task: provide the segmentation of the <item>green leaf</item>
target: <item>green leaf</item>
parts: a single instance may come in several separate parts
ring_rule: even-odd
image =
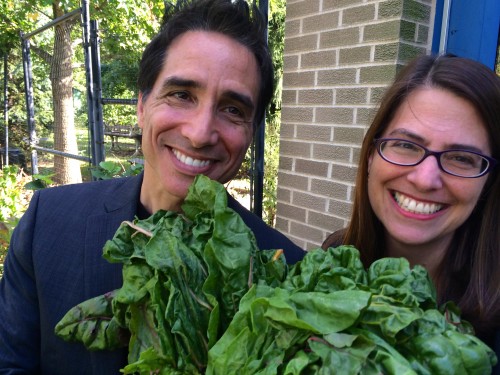
[[[117,290],[104,295],[93,298],[81,303],[68,311],[55,328],[55,333],[60,337],[68,341],[81,341],[89,350],[114,349],[127,346],[129,338],[128,330],[118,324],[112,313],[112,302]]]

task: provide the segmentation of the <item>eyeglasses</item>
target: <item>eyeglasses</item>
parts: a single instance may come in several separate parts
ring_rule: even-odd
[[[435,156],[439,167],[442,171],[455,176],[467,178],[476,178],[485,175],[493,169],[497,162],[496,160],[492,158],[473,151],[455,149],[438,152],[429,150],[423,146],[409,140],[393,138],[381,138],[374,140],[375,146],[380,156],[386,161],[393,164],[403,166],[414,166],[419,164],[430,155]]]

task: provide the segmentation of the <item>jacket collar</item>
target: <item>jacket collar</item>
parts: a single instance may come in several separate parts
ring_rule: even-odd
[[[121,264],[111,264],[102,257],[103,248],[106,241],[112,239],[122,222],[126,220],[133,220],[135,216],[139,199],[142,180],[142,174],[139,175],[132,177],[128,177],[116,182],[118,186],[114,188],[101,192],[105,210],[97,213],[88,217],[86,221],[86,228],[84,266],[85,298],[89,298],[106,293],[122,286]]]

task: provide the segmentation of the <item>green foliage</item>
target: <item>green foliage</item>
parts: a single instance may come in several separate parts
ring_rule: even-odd
[[[0,171],[0,278],[3,273],[3,262],[7,252],[13,230],[24,212],[27,208],[29,201],[29,196],[23,188],[24,181],[27,177],[23,173],[17,166],[5,166]]]
[[[111,161],[104,161],[99,164],[99,166],[91,169],[92,176],[97,179],[104,180],[121,177],[131,176],[139,174],[143,169],[143,164],[137,163],[124,164],[119,162]]]
[[[33,180],[27,183],[24,187],[29,190],[40,190],[48,187],[54,183],[52,179],[54,175],[53,173],[49,174],[37,174],[33,175]]]
[[[91,19],[99,21],[100,52],[103,69],[103,83],[105,94],[109,97],[131,98],[136,96],[135,92],[137,69],[137,63],[146,44],[158,29],[164,7],[163,0],[123,0],[111,2],[104,0],[89,1]],[[53,4],[67,12],[72,11],[81,6],[80,2],[75,0],[67,0],[55,2],[51,0],[25,0],[21,2],[12,0],[0,1],[0,55],[8,54],[9,86],[9,134],[10,144],[21,148],[29,154],[29,145],[22,140],[28,138],[26,123],[23,68],[19,36],[21,31],[25,33],[33,31],[53,20]],[[54,35],[53,29],[49,28],[31,38],[36,131],[38,137],[47,137],[53,131],[53,109],[51,84],[49,79],[51,72],[48,57],[53,53]],[[83,49],[80,44],[75,43],[73,65],[73,92],[76,118],[75,123],[81,125],[87,123],[87,118],[85,69],[83,67]],[[106,120],[116,122],[135,123],[135,113],[122,106],[107,106],[105,110]],[[72,32],[72,41],[81,40],[82,31],[77,21]],[[5,137],[3,125],[0,129],[0,143]]]
[[[227,326],[236,310],[240,299],[254,282],[267,283],[267,279],[272,280],[273,270],[281,270],[281,276],[286,265],[282,256],[279,262],[270,261],[274,252],[258,252],[254,235],[237,213],[227,207],[227,195],[224,186],[204,176],[196,176],[183,205],[183,215],[170,211],[159,211],[147,219],[123,223],[112,240],[105,244],[103,257],[113,263],[123,263],[124,285],[118,290],[87,301],[69,311],[55,328],[57,334],[67,340],[83,342],[88,348],[95,349],[115,348],[129,345],[129,365],[124,369],[124,373],[156,373],[155,368],[177,369],[178,373],[195,374],[206,366],[208,347],[212,346]],[[123,334],[129,330],[131,335]]]
[[[268,41],[272,56],[276,83],[275,90],[272,101],[266,115],[266,128],[264,152],[265,165],[264,174],[263,200],[262,204],[263,208],[263,218],[269,225],[274,226],[276,213],[276,209],[279,157],[279,149],[281,110],[281,98],[282,88],[283,66],[284,33],[286,10],[286,0],[271,0],[269,3],[269,22]]]
[[[0,221],[4,222],[7,220],[20,216],[24,211],[25,205],[22,200],[22,186],[20,186],[20,179],[21,173],[17,167],[13,165],[9,166],[4,166],[0,173]]]
[[[9,110],[8,114],[9,126],[9,147],[14,147],[21,148],[27,154],[28,149],[22,139],[28,138],[28,132],[26,124],[26,105],[24,97],[24,82],[22,65],[20,59],[20,51],[13,49],[7,56],[8,66],[8,100]],[[0,128],[0,144],[4,145],[5,137],[5,125],[2,120]],[[2,89],[1,99],[3,104],[4,97]],[[2,77],[4,72],[3,70],[4,66],[2,58]]]

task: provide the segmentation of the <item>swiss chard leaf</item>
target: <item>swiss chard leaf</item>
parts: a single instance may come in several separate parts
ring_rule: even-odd
[[[56,333],[69,341],[80,341],[90,350],[114,349],[127,346],[129,341],[130,335],[128,330],[123,326],[118,323],[112,312],[112,305],[113,299],[117,291],[114,291],[85,301],[71,309],[55,327]]]

